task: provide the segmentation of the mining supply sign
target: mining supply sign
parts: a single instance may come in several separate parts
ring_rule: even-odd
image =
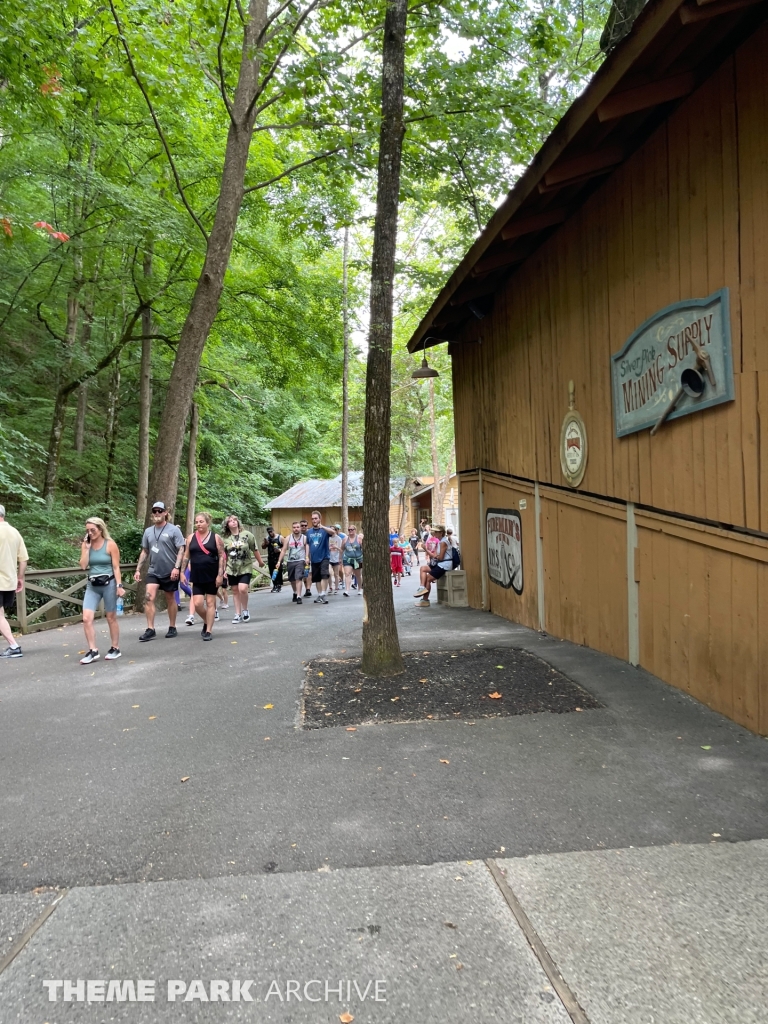
[[[615,433],[618,438],[651,427],[658,422],[670,404],[675,403],[674,410],[667,416],[670,420],[732,400],[734,396],[728,293],[728,289],[724,288],[703,299],[691,299],[665,307],[643,323],[630,337],[620,351],[611,356],[611,367]],[[701,377],[701,394],[690,394],[683,386],[690,377],[681,377],[688,368]]]

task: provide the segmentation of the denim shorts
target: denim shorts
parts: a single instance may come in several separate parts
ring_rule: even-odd
[[[83,609],[97,612],[103,598],[105,612],[116,612],[117,590],[116,578],[112,578],[106,586],[102,587],[95,587],[90,582],[87,584],[83,600]]]

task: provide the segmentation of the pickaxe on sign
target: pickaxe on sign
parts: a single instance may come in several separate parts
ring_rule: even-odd
[[[702,375],[702,370],[713,389],[717,385],[712,368],[709,354],[692,339],[691,344],[696,354],[696,360],[695,367],[689,367],[681,372],[681,380],[679,389],[650,432],[652,437],[666,421],[677,406],[685,393],[696,400],[700,397],[704,389],[704,381]]]

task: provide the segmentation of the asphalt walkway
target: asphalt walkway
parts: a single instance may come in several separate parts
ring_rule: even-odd
[[[82,629],[76,626],[24,638],[24,658],[0,666],[0,1021],[340,1021],[493,1021],[655,1024],[748,1024],[766,1021],[768,966],[768,745],[637,668],[474,611],[415,607],[407,585],[396,596],[401,643],[406,651],[519,646],[532,651],[589,689],[606,707],[580,713],[303,731],[298,716],[304,662],[314,657],[359,654],[362,599],[333,597],[329,606],[292,606],[289,593],[254,595],[250,623],[233,625],[224,612],[210,644],[182,622],[178,639],[137,643],[144,621],[128,616],[122,624],[122,659],[81,667]],[[145,1001],[130,1001],[143,978]]]

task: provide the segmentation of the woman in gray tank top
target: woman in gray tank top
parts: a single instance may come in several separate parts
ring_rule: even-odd
[[[97,517],[90,517],[85,523],[86,531],[81,547],[80,566],[86,571],[88,580],[83,600],[83,624],[88,650],[79,663],[88,665],[100,658],[95,635],[94,618],[103,600],[110,634],[111,646],[104,660],[115,660],[121,656],[119,645],[119,626],[117,620],[117,597],[124,594],[121,578],[119,549],[110,536],[105,522]]]

